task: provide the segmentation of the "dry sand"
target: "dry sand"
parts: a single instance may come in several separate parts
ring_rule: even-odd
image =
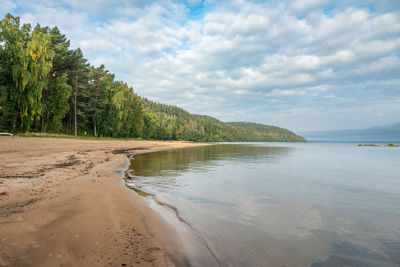
[[[160,150],[203,145],[198,143],[180,142],[100,140],[87,140],[52,138],[16,137],[0,137],[0,266],[169,266],[185,264],[182,245],[177,241],[171,242],[175,229],[163,221],[160,215],[150,208],[147,201],[124,187],[121,178],[121,171],[127,167],[127,153]]]

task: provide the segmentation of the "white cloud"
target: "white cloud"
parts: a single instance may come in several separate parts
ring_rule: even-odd
[[[297,12],[303,12],[308,11],[312,9],[321,7],[329,2],[330,1],[324,0],[293,0],[290,6],[293,9]]]
[[[18,6],[11,0],[3,0],[0,6],[0,14],[5,14],[9,12],[11,12]]]
[[[306,94],[306,91],[302,90],[278,90],[276,89],[271,92],[272,93],[267,94],[267,96],[301,96]]]
[[[394,79],[395,78],[399,76],[400,64],[400,59],[397,57],[386,57],[384,58],[380,58],[379,60],[363,65],[358,68],[354,70],[354,73],[363,77],[372,75],[378,78],[382,73],[387,72],[387,73],[391,72],[395,75]],[[399,87],[399,84],[397,84],[397,87]]]

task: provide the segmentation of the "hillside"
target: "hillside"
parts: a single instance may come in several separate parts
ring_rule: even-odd
[[[155,131],[157,134],[156,139],[171,139],[210,142],[223,141],[234,142],[272,142],[276,141],[281,142],[303,142],[307,140],[285,129],[277,127],[247,122],[235,122],[225,123],[209,116],[192,114],[181,108],[175,106],[156,103],[143,98],[144,108],[149,112],[156,114],[160,128]]]
[[[286,129],[274,126],[260,124],[256,123],[246,122],[228,122],[227,124],[232,126],[236,128],[242,132],[243,137],[245,141],[264,142],[271,142],[275,141],[284,142],[304,142],[307,140]]]

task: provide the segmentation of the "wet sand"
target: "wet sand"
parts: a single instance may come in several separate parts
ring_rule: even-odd
[[[122,172],[128,165],[127,154],[204,145],[199,143],[147,141],[93,140],[64,139],[60,138],[6,137],[1,136],[0,141],[0,266],[172,266],[185,264],[183,243],[174,238],[178,230],[163,219],[161,215],[149,206],[149,201],[140,197],[122,185]]]

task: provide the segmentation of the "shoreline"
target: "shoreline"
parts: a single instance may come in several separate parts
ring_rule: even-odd
[[[166,222],[165,218],[149,205],[149,201],[133,192],[125,186],[121,175],[129,165],[126,155],[133,152],[148,152],[207,145],[200,143],[160,141],[90,140],[24,137],[0,137],[0,266],[105,266],[131,266],[139,264],[145,266],[161,266],[187,265],[186,252],[183,248],[182,238],[175,238],[180,235],[179,230]]]
[[[150,202],[148,205],[158,214],[162,216],[164,221],[174,227],[176,231],[175,239],[178,243],[183,245],[183,253],[185,260],[185,265],[194,266],[200,265],[201,266],[222,266],[221,261],[209,242],[195,230],[191,224],[181,216],[178,209],[174,206],[168,203],[159,200],[155,194],[147,192],[135,186],[135,181],[136,177],[132,176],[127,173],[129,169],[131,162],[136,155],[159,152],[161,151],[144,151],[142,152],[134,153],[128,156],[129,164],[128,168],[125,169],[123,178],[124,184],[123,186],[136,194],[140,197],[145,199]]]

